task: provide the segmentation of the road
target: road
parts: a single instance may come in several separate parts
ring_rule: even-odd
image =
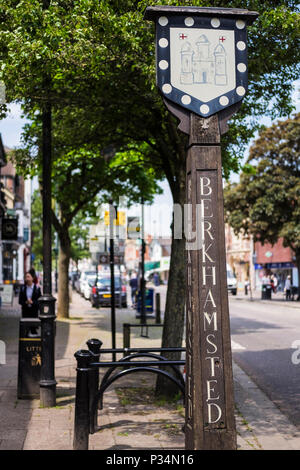
[[[292,360],[293,353],[300,358],[296,348],[292,346],[295,341],[299,341],[298,349],[300,349],[300,303],[298,308],[274,302],[263,303],[258,301],[252,302],[234,299],[229,297],[233,360],[239,365],[294,424],[300,427],[300,364],[294,364]]]

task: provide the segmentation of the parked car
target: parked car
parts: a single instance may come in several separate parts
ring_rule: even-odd
[[[230,265],[227,264],[227,286],[228,292],[231,292],[233,296],[237,294],[237,280],[234,274],[231,269]]]
[[[87,277],[90,276],[94,276],[95,279],[96,275],[95,271],[84,271],[83,273],[82,271],[79,281],[79,292],[83,297],[84,293],[85,285],[87,282]]]
[[[90,297],[91,303],[93,307],[110,306],[111,304],[111,277],[104,277],[98,280],[97,285],[92,286],[92,291]],[[115,277],[115,305],[118,307],[122,307],[127,308],[127,292],[126,285],[122,285],[120,277]]]
[[[90,299],[92,288],[95,284],[96,280],[96,277],[95,272],[93,275],[89,275],[87,276],[85,281],[83,281],[82,286],[82,294],[85,299],[88,300]]]

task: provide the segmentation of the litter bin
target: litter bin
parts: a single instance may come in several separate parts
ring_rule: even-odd
[[[154,311],[154,289],[152,288],[147,288],[145,294],[145,310],[146,314],[155,312]],[[141,292],[138,293],[137,302],[137,310],[140,314],[141,310]]]
[[[18,373],[18,388],[17,395],[19,399],[30,399],[39,398],[40,394],[40,384],[39,386],[41,369],[42,347],[40,329],[40,320],[37,318],[20,318],[19,339]]]
[[[269,300],[271,299],[272,287],[270,284],[263,284],[262,287],[261,299],[264,300]]]

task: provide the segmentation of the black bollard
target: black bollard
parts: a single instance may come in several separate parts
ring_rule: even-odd
[[[91,416],[91,411],[92,405],[94,398],[97,393],[99,386],[99,371],[98,367],[94,367],[90,369],[89,376],[89,395],[90,417],[90,432],[93,433],[97,424],[97,409],[96,407],[94,417]],[[91,339],[86,342],[88,348],[92,355],[92,362],[99,362],[100,356],[100,350],[102,345],[102,341],[98,339]]]
[[[160,293],[156,293],[156,297],[155,301],[156,299],[155,305],[156,303],[156,324],[160,324],[161,323],[161,319],[160,302]]]
[[[73,450],[88,450],[89,440],[90,421],[89,418],[89,373],[90,369],[89,364],[93,360],[93,356],[91,352],[87,350],[79,350],[74,355],[77,361],[77,369],[75,407],[74,430]]]
[[[56,390],[55,369],[55,318],[56,320],[55,311],[55,303],[56,299],[50,295],[46,294],[38,299],[39,307],[39,318],[41,322],[41,343],[42,351],[41,368],[40,391],[40,403],[42,407],[54,407],[56,404]]]
[[[123,348],[125,349],[129,349],[130,347],[130,324],[126,323],[124,323],[123,326]],[[123,356],[124,356],[127,354],[126,351],[124,351]]]

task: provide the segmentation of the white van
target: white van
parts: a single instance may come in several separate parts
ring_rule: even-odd
[[[238,294],[237,293],[237,280],[234,274],[231,269],[230,265],[228,264],[226,265],[227,277],[227,286],[228,292],[230,292],[234,295]]]

